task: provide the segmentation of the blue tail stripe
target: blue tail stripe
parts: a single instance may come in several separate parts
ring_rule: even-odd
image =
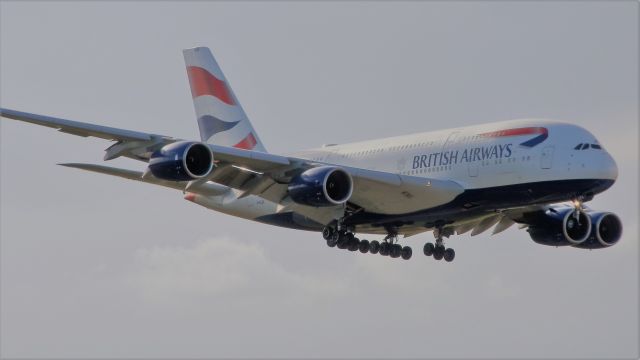
[[[236,126],[240,121],[232,122],[227,122],[210,115],[205,115],[198,118],[198,123],[202,141],[208,140],[212,136],[216,134],[221,132],[226,131]]]

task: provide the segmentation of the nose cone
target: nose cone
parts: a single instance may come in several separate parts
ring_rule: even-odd
[[[603,178],[611,180],[616,180],[618,176],[618,169],[617,165],[615,161],[611,155],[607,153],[604,162],[602,170],[603,174]]]

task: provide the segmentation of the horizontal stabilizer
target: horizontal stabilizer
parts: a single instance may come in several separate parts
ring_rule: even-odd
[[[75,168],[98,173],[105,174],[152,184],[184,191],[187,184],[187,182],[183,182],[165,181],[157,178],[152,175],[144,176],[142,172],[131,170],[92,164],[78,163],[66,163],[58,165]],[[228,187],[222,185],[211,183],[203,183],[189,189],[189,192],[210,196],[214,196],[221,195],[229,191]]]

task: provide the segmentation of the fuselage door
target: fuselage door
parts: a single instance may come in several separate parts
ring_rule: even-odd
[[[449,150],[456,142],[458,137],[459,137],[460,133],[459,131],[454,131],[449,135],[442,148],[442,152]]]
[[[475,163],[469,163],[468,168],[468,173],[470,177],[477,177],[479,172],[478,165]]]
[[[541,168],[544,169],[550,169],[552,168],[553,160],[554,147],[553,146],[549,146],[542,149],[541,158]]]

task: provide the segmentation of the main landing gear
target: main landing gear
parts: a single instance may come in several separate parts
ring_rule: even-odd
[[[412,254],[412,249],[408,246],[402,246],[397,243],[397,235],[393,234],[387,235],[383,242],[363,240],[356,238],[353,233],[345,230],[335,230],[329,227],[325,227],[322,232],[323,236],[329,247],[336,247],[340,249],[346,249],[353,252],[356,251],[363,253],[379,254],[383,256],[388,256],[392,258],[400,258],[407,260],[411,258]]]
[[[439,227],[434,230],[434,235],[436,239],[434,244],[429,242],[424,245],[423,251],[425,256],[433,256],[434,259],[439,260],[443,259],[447,262],[453,261],[455,257],[455,251],[451,248],[445,248],[443,241],[443,236],[448,237],[452,234],[448,232],[445,232],[442,227]]]

